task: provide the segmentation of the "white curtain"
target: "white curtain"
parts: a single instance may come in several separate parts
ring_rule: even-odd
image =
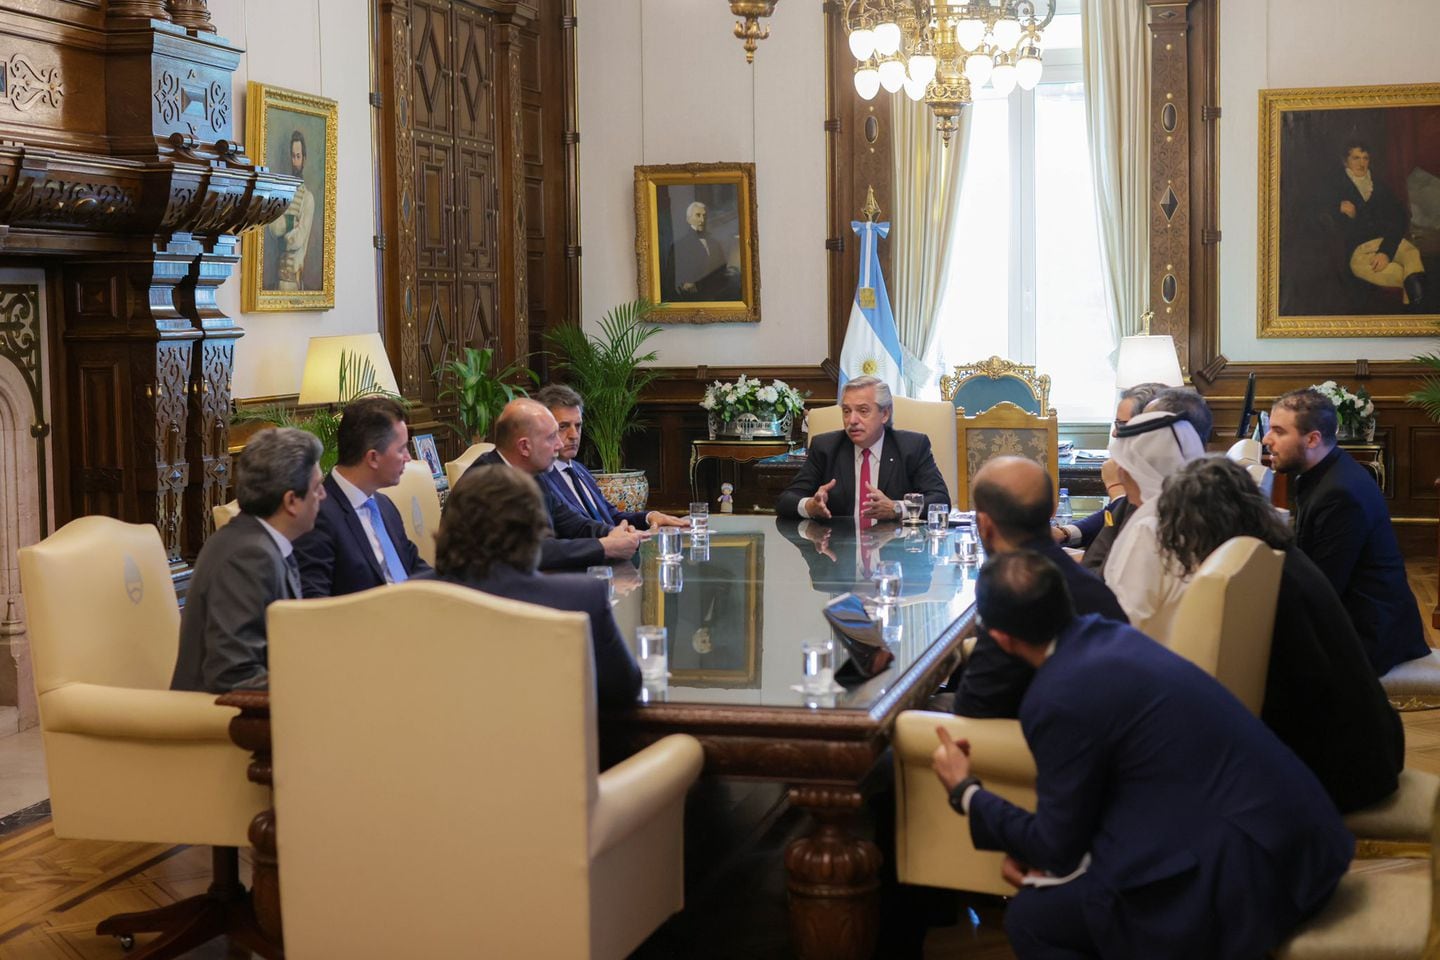
[[[1120,337],[1140,333],[1142,313],[1149,308],[1149,97],[1147,43],[1144,0],[1082,0],[1084,71],[1087,124],[1107,294],[1117,349]]]
[[[903,384],[895,385],[899,394],[915,398],[938,374],[924,363],[941,326],[938,307],[945,285],[956,229],[966,147],[970,129],[971,110],[964,108],[947,149],[935,128],[934,116],[924,102],[913,102],[902,93],[892,96],[892,149],[894,164],[894,208],[885,219],[890,219],[893,266],[892,308],[903,353]]]

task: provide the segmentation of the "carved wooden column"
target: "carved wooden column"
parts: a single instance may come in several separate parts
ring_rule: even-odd
[[[500,81],[500,92],[495,111],[501,116],[498,148],[509,158],[499,167],[504,180],[500,182],[501,263],[511,266],[512,283],[500,285],[499,316],[514,318],[507,343],[501,343],[501,362],[529,356],[529,308],[524,149],[524,116],[521,83],[523,48],[522,26],[533,17],[517,10],[508,22],[500,26],[499,64],[496,72]]]
[[[855,788],[805,786],[790,789],[790,804],[807,810],[817,820],[813,834],[791,842],[785,853],[790,899],[791,940],[801,960],[868,960],[874,951],[878,930],[878,874],[882,857],[877,845],[858,836],[857,825],[865,800]]]
[[[1187,42],[1189,0],[1146,0],[1150,46],[1151,213],[1150,220],[1150,307],[1155,316],[1150,333],[1173,335],[1183,371],[1189,372],[1191,179],[1189,132],[1189,80]]]
[[[396,340],[399,345],[399,362],[396,368],[401,392],[408,397],[420,396],[422,379],[419,344],[417,270],[414,125],[410,106],[413,65],[410,0],[379,0],[379,38],[380,87],[390,102],[375,104],[381,109],[380,140],[380,198],[399,198],[381,205],[382,234],[379,241],[385,273],[383,315],[385,319],[387,344],[394,360]]]
[[[177,25],[193,31],[215,33],[215,28],[212,21],[206,0],[167,0],[171,17]]]

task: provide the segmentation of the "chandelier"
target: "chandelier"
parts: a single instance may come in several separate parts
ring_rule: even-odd
[[[755,51],[759,40],[768,39],[771,28],[759,24],[759,18],[772,15],[776,4],[780,0],[729,0],[732,14],[742,19],[734,25],[734,37],[742,40],[746,53],[747,63],[753,63]]]
[[[972,102],[972,93],[988,83],[1004,97],[1017,86],[1030,91],[1042,76],[1041,34],[1054,17],[1056,0],[1045,0],[1049,10],[1038,19],[1035,1],[1023,0],[848,0],[846,18],[849,47],[857,62],[853,78],[858,95],[869,101],[883,88],[892,93],[903,90],[912,101],[925,100],[935,117],[936,125],[946,148],[957,125],[961,108]]]

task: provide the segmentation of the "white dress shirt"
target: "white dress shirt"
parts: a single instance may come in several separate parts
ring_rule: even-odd
[[[293,545],[289,538],[280,532],[265,520],[258,517],[256,519],[261,523],[262,527],[271,537],[279,548],[282,555],[282,560],[288,558],[293,551]]]
[[[384,553],[373,526],[370,511],[363,505],[371,497],[346,479],[338,470],[333,470],[331,475],[358,517],[368,539],[379,566],[387,582],[393,582],[385,560]]]

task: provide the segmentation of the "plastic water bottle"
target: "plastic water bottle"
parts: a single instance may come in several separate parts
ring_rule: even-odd
[[[1057,525],[1063,525],[1071,523],[1073,516],[1068,489],[1063,487],[1059,490],[1056,514],[1055,516]]]

